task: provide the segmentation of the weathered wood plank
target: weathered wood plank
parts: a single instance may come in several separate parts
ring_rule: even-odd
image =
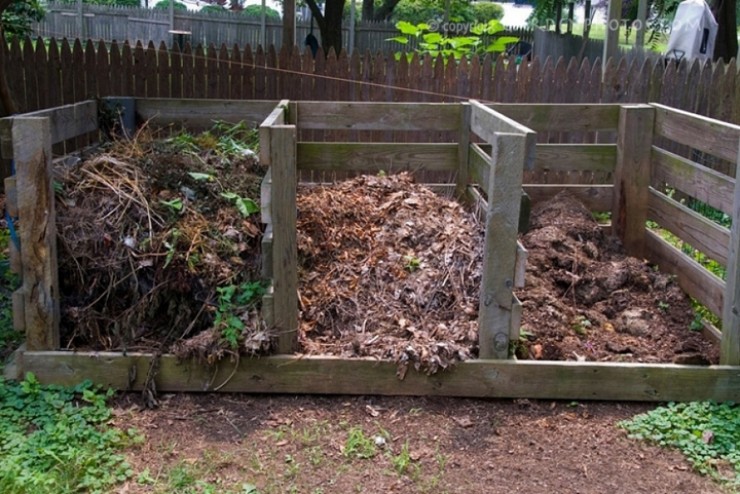
[[[724,297],[725,283],[698,263],[691,259],[651,230],[646,230],[647,259],[658,265],[661,271],[675,275],[680,286],[687,294],[696,299],[716,315],[721,314]]]
[[[34,117],[15,117],[12,124],[13,154],[16,166],[16,180],[18,195],[18,215],[22,223],[19,233],[22,264],[22,289],[26,296],[24,301],[26,337],[29,350],[51,350],[59,348],[59,324],[60,318],[54,195],[52,180],[51,130],[49,119]]]
[[[728,214],[732,212],[734,188],[734,180],[726,175],[653,145],[652,152],[651,185],[661,191],[667,185]]]
[[[471,131],[489,143],[494,142],[496,133],[514,133],[523,135],[525,139],[524,144],[525,162],[525,166],[528,170],[533,168],[536,153],[535,148],[537,140],[536,132],[502,114],[497,112],[482,104],[474,100],[471,100]]]
[[[479,184],[482,190],[488,191],[490,176],[490,155],[479,145],[475,143],[470,145],[469,162],[469,171],[471,184]]]
[[[648,219],[655,221],[662,227],[670,231],[675,235],[712,259],[727,267],[728,246],[730,234],[728,229],[720,226],[707,218],[663,194],[651,188],[648,200]]]
[[[490,104],[489,107],[502,114],[537,132],[561,131],[576,132],[590,132],[602,130],[614,130],[618,127],[619,113],[619,106],[610,104]]]
[[[612,204],[613,186],[609,185],[574,185],[524,184],[523,189],[530,197],[533,205],[540,202],[550,200],[561,191],[565,191],[580,201],[591,211],[606,212],[611,210]]]
[[[92,100],[24,114],[23,118],[47,118],[49,122],[50,141],[55,144],[77,136],[97,131],[98,127],[97,114],[97,103]],[[0,125],[0,156],[7,159],[12,159],[12,139],[10,135],[10,124],[6,125]],[[10,121],[13,117],[8,117],[2,121]]]
[[[508,355],[512,310],[512,299],[514,282],[523,170],[527,155],[528,138],[524,133],[518,134],[495,133],[492,144],[493,148],[489,186],[487,193],[488,207],[485,224],[484,250],[479,311],[479,345],[481,358],[507,359]],[[477,110],[473,107],[474,116]]]
[[[614,171],[616,167],[617,151],[616,145],[608,144],[537,144],[534,171],[582,172],[586,171],[602,173],[609,173]]]
[[[384,171],[388,172],[405,171],[457,171],[458,144],[434,143],[413,144],[409,143],[298,143],[297,167],[302,170],[331,171],[356,171],[371,172]]]
[[[620,107],[619,131],[617,141],[617,164],[614,175],[614,182],[612,216],[612,226],[614,234],[620,238],[628,255],[640,258],[645,257],[645,223],[647,218],[648,200],[648,189],[650,181],[650,161],[655,111],[648,105],[629,105]]]
[[[740,275],[740,151],[737,152],[735,162],[737,166],[736,183],[734,194],[734,204],[732,212],[733,221],[729,243],[726,277],[726,288],[722,316],[723,325],[720,360],[724,364],[740,364],[740,283],[738,279]],[[734,144],[738,145],[737,139]]]
[[[657,104],[652,104],[656,111],[655,120],[655,134],[682,144],[690,145],[691,147],[734,163],[737,159],[737,144],[740,139],[740,126],[697,115],[681,110]]]
[[[15,176],[11,176],[4,179],[5,203],[5,211],[14,223],[18,218],[18,193]],[[12,273],[21,274],[22,270],[22,263],[18,247],[11,237],[11,240],[8,244],[8,253],[9,267]],[[10,223],[6,226],[10,230]]]
[[[417,131],[458,131],[460,124],[461,105],[456,104],[423,103],[337,102],[308,102],[300,101],[298,105],[298,113],[297,126],[302,129],[390,130]]]
[[[459,202],[465,200],[467,188],[470,183],[469,168],[470,136],[470,125],[471,109],[468,103],[461,103],[460,120],[458,135],[457,164],[456,186],[455,195]]]
[[[289,122],[287,114],[289,105],[288,100],[283,100],[278,103],[274,102],[264,118],[259,124],[260,148],[259,156],[261,165],[270,165],[272,156],[270,134],[270,127],[276,125],[283,125]]]
[[[158,125],[181,125],[190,130],[197,129],[206,129],[212,127],[215,119],[221,120],[231,123],[245,122],[249,126],[258,126],[276,105],[277,101],[243,101],[229,100],[191,99],[187,100],[171,99],[148,98],[146,99],[137,99],[136,104],[137,116],[143,120]]]
[[[461,363],[450,370],[430,376],[411,370],[402,381],[396,377],[396,363],[364,359],[349,360],[334,357],[280,356],[239,360],[239,367],[234,370],[234,362],[224,360],[216,369],[179,361],[173,356],[165,355],[160,358],[158,374],[155,378],[158,390],[165,392],[204,392],[217,390],[226,392],[423,396],[454,396],[463,397],[643,401],[736,400],[740,389],[740,368],[727,366],[702,367],[667,364],[557,362],[527,361],[490,361],[478,360]],[[29,352],[22,356],[23,371],[32,371],[42,383],[76,384],[86,379],[103,386],[123,390],[142,390],[152,357],[145,354],[130,353],[126,356],[116,353],[62,352]]]
[[[297,213],[296,208],[297,179],[296,160],[296,140],[297,134],[295,126],[276,125],[269,128],[270,152],[270,165],[272,172],[271,202],[273,225],[273,271],[274,299],[274,327],[277,332],[277,352],[284,354],[293,353],[297,348],[298,342],[297,253],[296,224]]]

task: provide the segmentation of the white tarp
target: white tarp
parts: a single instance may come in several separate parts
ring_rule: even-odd
[[[685,59],[689,60],[698,59],[702,60],[711,59],[713,54],[718,25],[707,3],[703,0],[685,0],[679,4],[672,26],[671,32],[665,56],[669,59]]]

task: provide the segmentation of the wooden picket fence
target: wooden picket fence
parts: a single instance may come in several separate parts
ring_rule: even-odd
[[[415,56],[410,61],[403,57],[398,60],[390,53],[341,55],[324,57],[321,52],[314,60],[309,51],[252,48],[203,46],[170,49],[164,44],[147,46],[62,39],[51,39],[50,44],[14,41],[8,45],[3,43],[5,66],[1,68],[8,76],[12,93],[21,113],[53,107],[99,97],[114,96],[268,100],[403,101],[450,102],[473,98],[484,102],[521,103],[600,103],[655,102],[734,123],[740,123],[740,83],[736,62],[707,64],[677,65],[647,60],[643,62],[610,59],[604,68],[599,60],[589,61],[537,59],[517,65],[501,57],[454,61]]]

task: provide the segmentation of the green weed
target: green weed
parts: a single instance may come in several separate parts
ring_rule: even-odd
[[[221,336],[232,349],[237,349],[243,330],[245,329],[245,324],[239,316],[238,313],[242,312],[255,304],[266,291],[264,284],[258,280],[251,282],[246,282],[239,285],[229,285],[217,288],[218,302],[214,324],[220,331]]]
[[[40,384],[33,374],[28,374],[25,380],[19,383],[0,380],[0,492],[8,494],[47,494],[98,493],[109,492],[111,487],[131,477],[132,471],[120,453],[121,448],[142,439],[133,430],[124,432],[106,425],[111,420],[111,413],[105,402],[113,392],[104,392],[87,381],[74,387]]]
[[[395,471],[400,475],[404,475],[408,472],[409,468],[412,464],[412,460],[410,454],[408,440],[403,445],[399,454],[391,457],[391,462],[393,466]]]
[[[374,440],[366,436],[360,427],[354,427],[349,430],[347,439],[344,446],[343,453],[345,457],[352,459],[368,459],[373,457],[377,454],[377,449]]]
[[[675,448],[682,452],[697,471],[725,483],[740,487],[740,406],[733,403],[693,402],[689,403],[672,403],[628,420],[620,422],[619,426],[626,430],[631,438],[648,441],[663,447]]]

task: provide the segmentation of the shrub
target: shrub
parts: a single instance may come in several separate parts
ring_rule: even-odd
[[[257,17],[261,17],[262,13],[262,5],[250,5],[244,8],[243,14],[250,16]],[[281,16],[279,12],[269,7],[265,7],[265,15],[267,20],[279,21],[281,20]]]
[[[499,4],[491,2],[480,2],[472,5],[473,9],[473,13],[475,17],[475,21],[478,22],[484,23],[492,19],[501,20],[504,15],[504,8]]]
[[[155,4],[153,8],[158,9],[168,9],[170,4],[170,0],[160,0]],[[187,6],[181,2],[175,1],[174,4],[174,10],[187,11]]]

